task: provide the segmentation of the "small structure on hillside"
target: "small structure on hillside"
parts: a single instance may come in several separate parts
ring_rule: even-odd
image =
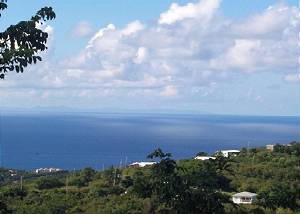
[[[222,150],[220,151],[223,156],[226,157],[236,156],[241,152],[238,150]]]
[[[274,144],[268,144],[267,146],[266,144],[266,149],[272,152],[273,152],[274,148]]]
[[[236,204],[251,204],[257,200],[257,195],[256,193],[246,192],[239,192],[241,193],[234,194],[232,197],[232,201]]]
[[[11,170],[8,170],[10,174],[10,176],[15,177],[13,176],[17,176],[17,172],[15,170],[9,169]]]
[[[154,164],[156,164],[156,162],[136,162],[132,163],[128,166],[130,167],[137,168],[141,167],[150,166]]]
[[[202,160],[204,161],[205,160],[213,159],[217,159],[215,157],[209,156],[197,156],[193,159]]]
[[[38,168],[40,169],[36,169],[35,172],[36,173],[38,174],[43,173],[51,173],[63,171],[62,169],[56,168]]]

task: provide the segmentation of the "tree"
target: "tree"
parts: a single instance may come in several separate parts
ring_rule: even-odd
[[[200,213],[207,214],[220,213],[220,214],[225,212],[224,205],[226,203],[231,203],[228,196],[217,190],[220,185],[216,185],[217,180],[215,178],[217,174],[216,169],[212,164],[215,162],[208,162],[198,166],[199,162],[195,161],[192,163],[197,165],[196,167],[190,170],[189,168],[179,166],[175,160],[171,159],[171,154],[167,153],[163,153],[161,149],[157,149],[147,157],[152,159],[155,158],[161,159],[158,163],[152,166],[152,172],[150,178],[150,182],[152,193],[152,197],[157,208],[155,213],[194,214]],[[215,185],[206,182],[206,180],[212,181]]]
[[[1,201],[0,202],[0,214],[7,214],[12,213],[12,211],[8,209],[7,205],[5,205],[7,204]]]
[[[83,169],[80,174],[81,174],[81,175],[87,183],[91,181],[96,172],[95,171],[95,170],[90,167],[87,167]]]
[[[133,179],[129,176],[125,176],[125,178],[121,180],[121,186],[127,189],[128,188],[133,185]]]
[[[290,186],[290,185],[283,183],[275,183],[271,185],[262,189],[259,193],[258,197],[259,201],[258,203],[263,206],[274,210],[279,207],[292,209],[293,210],[294,210],[300,207],[297,204],[297,193],[296,188]]]
[[[26,21],[22,21],[14,25],[9,26],[6,30],[0,33],[0,79],[4,79],[7,72],[10,71],[23,72],[25,67],[26,67],[30,64],[34,64],[43,59],[39,56],[40,52],[44,51],[47,49],[46,45],[48,37],[48,34],[42,30],[38,28],[38,25],[43,24],[44,21],[55,19],[56,16],[52,8],[53,7],[44,7],[37,12],[30,20]],[[7,0],[0,0],[0,11],[7,9]]]
[[[64,183],[60,181],[60,180],[56,178],[46,177],[41,177],[41,178],[37,180],[36,185],[36,187],[40,190],[47,189],[58,188],[64,186]]]
[[[164,153],[161,149],[157,149],[152,153],[148,155],[148,159],[149,158],[153,159],[158,158],[160,159],[159,163],[153,165],[152,170],[151,178],[152,194],[154,198],[158,204],[163,205],[163,207],[167,209],[171,209],[175,207],[180,197],[182,191],[185,189],[183,181],[180,176],[178,176],[177,172],[178,168],[175,160],[171,159],[171,153]]]
[[[69,184],[72,185],[79,187],[89,186],[88,185],[91,180],[92,182],[92,180],[96,173],[96,171],[90,167],[87,167],[82,170],[76,175],[73,175],[70,179]]]
[[[132,192],[139,197],[145,198],[150,197],[151,197],[152,191],[151,184],[149,180],[150,180],[150,176],[145,175],[142,171],[137,171],[133,176],[133,185],[131,189]]]
[[[218,173],[223,172],[233,173],[231,167],[230,169],[232,162],[233,162],[235,161],[229,158],[224,157],[222,154],[218,153],[215,157],[217,157],[211,162],[214,162],[216,169]]]
[[[27,193],[26,189],[20,189],[20,188],[16,186],[11,186],[13,187],[6,188],[2,190],[2,196],[4,196],[6,198],[15,198],[19,197],[21,198],[26,197]]]

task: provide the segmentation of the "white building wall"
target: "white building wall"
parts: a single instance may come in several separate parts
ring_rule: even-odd
[[[238,197],[233,197],[233,202],[237,204],[240,204],[240,198]]]
[[[234,203],[239,204],[251,204],[256,201],[256,197],[254,196],[250,198],[252,199],[248,201],[242,200],[242,197],[233,197],[232,199]]]

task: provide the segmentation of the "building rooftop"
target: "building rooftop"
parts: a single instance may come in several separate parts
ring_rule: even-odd
[[[237,150],[221,150],[221,152],[226,152],[237,153],[241,151]]]
[[[147,166],[150,165],[156,164],[156,162],[133,162],[135,163],[131,163],[130,166],[139,165],[141,167]]]
[[[194,159],[202,160],[215,159],[217,158],[210,156],[196,156]]]
[[[256,193],[246,192],[239,192],[241,193],[237,193],[232,196],[235,197],[250,197],[257,196],[257,194]]]

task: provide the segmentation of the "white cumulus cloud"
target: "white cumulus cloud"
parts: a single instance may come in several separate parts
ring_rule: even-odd
[[[289,74],[287,75],[286,75],[284,79],[286,79],[284,80],[290,83],[300,83],[300,74]]]
[[[86,21],[82,21],[78,23],[73,31],[73,35],[77,37],[83,37],[90,36],[93,31],[92,25],[88,22]]]
[[[214,14],[217,9],[219,8],[221,0],[202,0],[197,3],[193,4],[194,3],[187,3],[189,4],[183,6],[179,6],[177,3],[173,3],[170,7],[168,11],[165,12],[160,15],[160,19],[158,21],[159,24],[172,24],[178,21],[180,21],[189,18],[209,20]]]
[[[135,21],[130,23],[122,30],[122,34],[127,36],[135,33],[143,29],[144,29],[144,25],[138,20]]]
[[[169,97],[173,97],[177,95],[178,95],[178,91],[176,87],[172,85],[170,85],[166,86],[163,90],[164,91],[161,91],[160,95],[162,96]]]
[[[103,95],[119,97],[156,97],[163,99],[169,97],[185,97],[192,100],[197,96],[211,99],[218,90],[220,84],[232,83],[237,74],[248,75],[261,72],[271,72],[279,75],[288,83],[299,83],[298,66],[298,54],[299,8],[278,3],[259,13],[235,20],[218,15],[221,0],[200,0],[195,3],[191,3],[181,6],[175,3],[171,5],[169,9],[161,14],[156,22],[144,23],[138,20],[129,23],[124,27],[118,27],[113,24],[109,24],[92,34],[84,48],[77,53],[55,63],[46,60],[38,67],[33,67],[26,73],[26,77],[19,86],[16,75],[9,75],[5,83],[0,87],[13,89],[14,87],[33,88],[42,90],[51,88],[55,91],[46,92],[48,98],[54,96],[57,89],[64,88],[63,93],[73,97],[95,97]],[[89,30],[85,23],[80,23],[82,32],[77,35],[85,35]],[[62,92],[59,92],[58,97],[62,97]],[[38,97],[41,92],[34,95]],[[264,97],[262,93],[258,96]]]

